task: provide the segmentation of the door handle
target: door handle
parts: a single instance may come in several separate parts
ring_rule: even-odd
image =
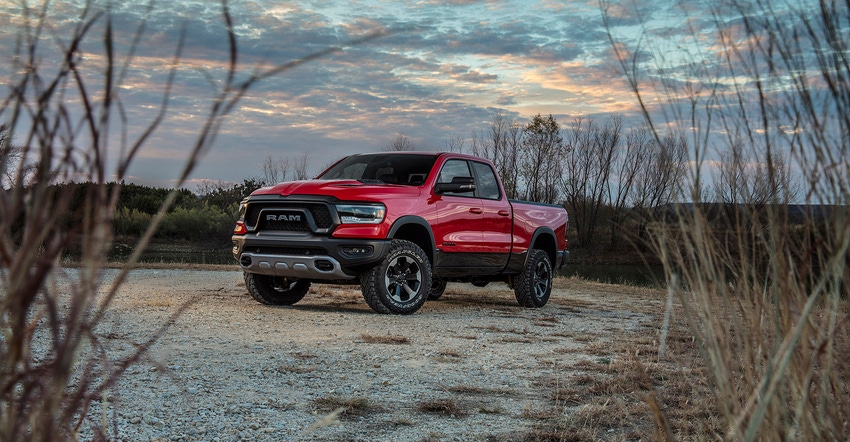
[[[470,207],[469,212],[475,214],[479,214],[483,213],[483,210],[480,208],[471,208]]]
[[[510,211],[504,210],[500,210],[499,212],[498,210],[498,215],[503,216],[510,216]]]

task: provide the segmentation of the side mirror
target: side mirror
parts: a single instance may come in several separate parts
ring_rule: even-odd
[[[474,192],[476,188],[473,177],[454,177],[450,183],[436,183],[433,191],[438,194],[449,193],[463,193]]]

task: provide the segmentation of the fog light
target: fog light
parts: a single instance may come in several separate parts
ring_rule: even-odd
[[[343,247],[342,252],[347,255],[354,256],[365,256],[373,254],[373,246],[362,246],[360,247]]]

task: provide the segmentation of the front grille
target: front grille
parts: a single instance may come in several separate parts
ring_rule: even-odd
[[[302,214],[297,221],[288,221],[260,219],[258,229],[262,230],[289,231],[290,232],[307,232],[311,231],[309,224],[304,216]],[[267,210],[267,211],[262,212],[266,214],[273,214],[277,212]]]
[[[328,228],[332,227],[333,223],[331,216],[330,211],[327,206],[323,204],[312,204],[307,206],[307,208],[311,213],[316,224],[318,228]]]
[[[263,230],[306,232],[311,230],[309,222],[306,218],[302,216],[300,222],[260,219],[261,213],[272,213],[276,214],[283,213],[298,213],[309,214],[318,229],[329,229],[334,225],[328,205],[323,203],[306,203],[256,202],[249,203],[245,215],[245,223],[249,228]]]

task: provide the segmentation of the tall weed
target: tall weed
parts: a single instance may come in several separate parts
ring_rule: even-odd
[[[639,47],[629,48],[618,34],[612,14],[605,15],[613,46],[650,124],[657,129],[665,127],[689,136],[690,183],[680,192],[688,204],[679,205],[672,221],[651,226],[652,244],[665,265],[668,281],[682,305],[697,342],[726,427],[723,438],[739,440],[847,440],[850,436],[850,386],[848,288],[850,160],[846,135],[850,134],[850,95],[847,22],[850,12],[847,3],[829,2],[778,3],[758,0],[751,2],[727,2],[712,11],[713,28],[692,26],[688,12],[683,10],[684,32],[690,32],[693,51],[687,60],[663,56],[664,41],[647,26]],[[678,73],[679,81],[657,81],[646,73]],[[636,57],[637,50],[653,53],[655,58]],[[796,214],[793,202],[809,205]],[[706,200],[722,201],[721,211]]]
[[[107,184],[111,180],[122,183],[129,168],[167,116],[168,105],[181,65],[183,41],[176,41],[166,80],[160,87],[161,103],[147,122],[127,121],[121,93],[126,83],[145,61],[135,57],[138,45],[147,38],[145,20],[132,30],[115,27],[109,9],[101,10],[91,1],[78,8],[53,8],[49,1],[32,6],[21,1],[19,14],[11,22],[17,34],[17,45],[2,83],[9,92],[0,99],[0,174],[3,186],[0,196],[0,441],[76,439],[81,426],[88,425],[101,440],[109,438],[107,425],[89,415],[89,405],[107,395],[127,368],[138,362],[166,328],[168,323],[127,357],[112,361],[97,330],[117,293],[175,201],[186,192],[172,190],[151,217],[129,259],[115,278],[105,282],[103,275],[107,252],[111,249],[121,186]],[[241,67],[237,62],[237,40],[226,3],[222,3],[222,32],[229,36],[224,72],[210,72],[210,78],[219,78],[205,118],[200,122],[194,144],[188,147],[175,189],[180,188],[203,155],[211,148],[222,125],[251,87],[262,80],[340,49],[335,46],[285,64]],[[80,252],[80,269],[74,274],[59,269],[60,259],[71,248]],[[70,292],[57,292],[49,282],[51,277],[66,278],[70,283]],[[140,229],[141,215],[121,210],[119,217],[129,216],[127,228]],[[51,14],[78,11],[73,20]],[[356,44],[379,36],[375,33],[349,44]],[[85,183],[89,184],[53,186],[57,183]],[[152,11],[156,3],[150,2],[147,11]]]

